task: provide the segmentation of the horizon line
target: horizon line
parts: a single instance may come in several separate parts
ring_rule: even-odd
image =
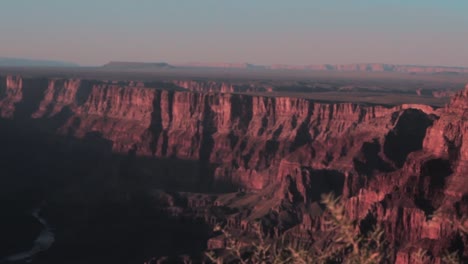
[[[36,62],[58,62],[60,63],[75,64],[71,67],[100,67],[112,63],[128,63],[151,64],[168,64],[169,66],[186,67],[197,67],[204,68],[202,67],[215,68],[226,68],[229,66],[242,66],[265,67],[265,69],[272,69],[271,67],[277,66],[288,67],[292,67],[325,66],[363,65],[377,65],[400,66],[429,67],[454,68],[468,69],[468,66],[443,65],[439,64],[428,64],[406,63],[397,63],[375,62],[328,63],[315,63],[301,64],[279,63],[264,64],[248,62],[216,61],[203,61],[171,62],[162,60],[160,61],[155,60],[151,61],[145,60],[146,61],[136,60],[110,60],[102,64],[82,64],[72,61],[59,59],[39,58],[0,56],[0,60],[4,59],[17,60]]]

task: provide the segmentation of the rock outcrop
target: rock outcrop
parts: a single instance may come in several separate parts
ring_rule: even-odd
[[[1,78],[0,81],[0,103],[1,109],[0,113],[2,118],[12,118],[15,110],[15,104],[21,101],[23,97],[22,90],[23,85],[21,77],[17,76],[8,76],[5,78]]]

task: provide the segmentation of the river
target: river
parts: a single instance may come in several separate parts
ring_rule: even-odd
[[[40,252],[45,251],[51,247],[55,240],[55,236],[51,228],[44,218],[40,216],[41,207],[37,207],[32,213],[32,217],[33,216],[42,224],[43,228],[38,236],[35,240],[33,246],[30,250],[14,254],[7,257],[1,260],[0,263],[4,263],[27,262],[31,262],[34,256]]]

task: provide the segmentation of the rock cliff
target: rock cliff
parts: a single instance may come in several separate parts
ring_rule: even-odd
[[[108,82],[71,79],[24,79],[19,76],[8,76],[0,80],[0,117],[25,122],[36,122],[53,133],[81,138],[90,133],[95,133],[112,142],[112,150],[117,153],[131,153],[156,159],[190,161],[197,163],[197,169],[191,172],[199,179],[208,178],[215,188],[220,185],[257,191],[274,186],[268,199],[290,203],[296,208],[293,213],[288,209],[283,210],[298,215],[284,227],[296,226],[299,231],[320,230],[316,212],[311,216],[306,208],[316,207],[321,193],[332,191],[346,198],[349,215],[355,220],[373,219],[383,224],[389,239],[400,251],[396,252],[398,263],[408,263],[413,247],[427,248],[436,259],[458,238],[456,229],[448,219],[453,216],[466,216],[468,160],[468,88],[454,96],[448,107],[437,109],[423,105],[378,106],[349,103],[322,103],[300,98],[255,96],[231,93],[254,88],[236,86],[228,83],[181,81],[172,83],[188,91],[167,90],[155,84],[148,86],[131,82]],[[466,235],[462,240],[462,252],[467,256]],[[167,177],[174,176],[175,171],[165,171]]]

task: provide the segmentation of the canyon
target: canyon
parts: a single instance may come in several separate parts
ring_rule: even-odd
[[[50,200],[51,225],[58,212],[52,204],[60,204],[61,208],[111,197],[123,204],[130,203],[128,197],[146,195],[151,202],[143,211],[151,215],[161,214],[204,230],[220,222],[246,236],[259,221],[265,233],[274,240],[284,235],[297,242],[311,237],[316,241],[328,230],[322,221],[323,209],[320,203],[321,194],[332,192],[343,197],[349,217],[359,223],[371,220],[384,227],[385,236],[394,249],[394,263],[412,263],[412,257],[418,249],[426,249],[433,263],[441,263],[446,251],[457,251],[461,259],[468,259],[468,236],[458,231],[456,222],[468,227],[468,87],[449,94],[452,98],[445,106],[409,102],[401,104],[381,104],[366,102],[346,102],[346,98],[325,100],[274,94],[272,86],[264,82],[235,82],[212,80],[168,80],[160,81],[100,80],[81,78],[24,77],[19,75],[0,76],[0,116],[4,147],[1,158],[19,163],[5,165],[2,169],[2,195],[11,198],[23,190]],[[206,234],[196,234],[196,241],[205,240],[207,249],[223,248],[223,238],[218,236],[208,239]],[[377,66],[365,71],[414,71],[410,68]],[[158,256],[150,248],[145,250],[145,257]],[[338,66],[337,70],[356,69]],[[57,234],[56,243],[60,243],[61,235]],[[23,168],[23,163],[33,164]]]

